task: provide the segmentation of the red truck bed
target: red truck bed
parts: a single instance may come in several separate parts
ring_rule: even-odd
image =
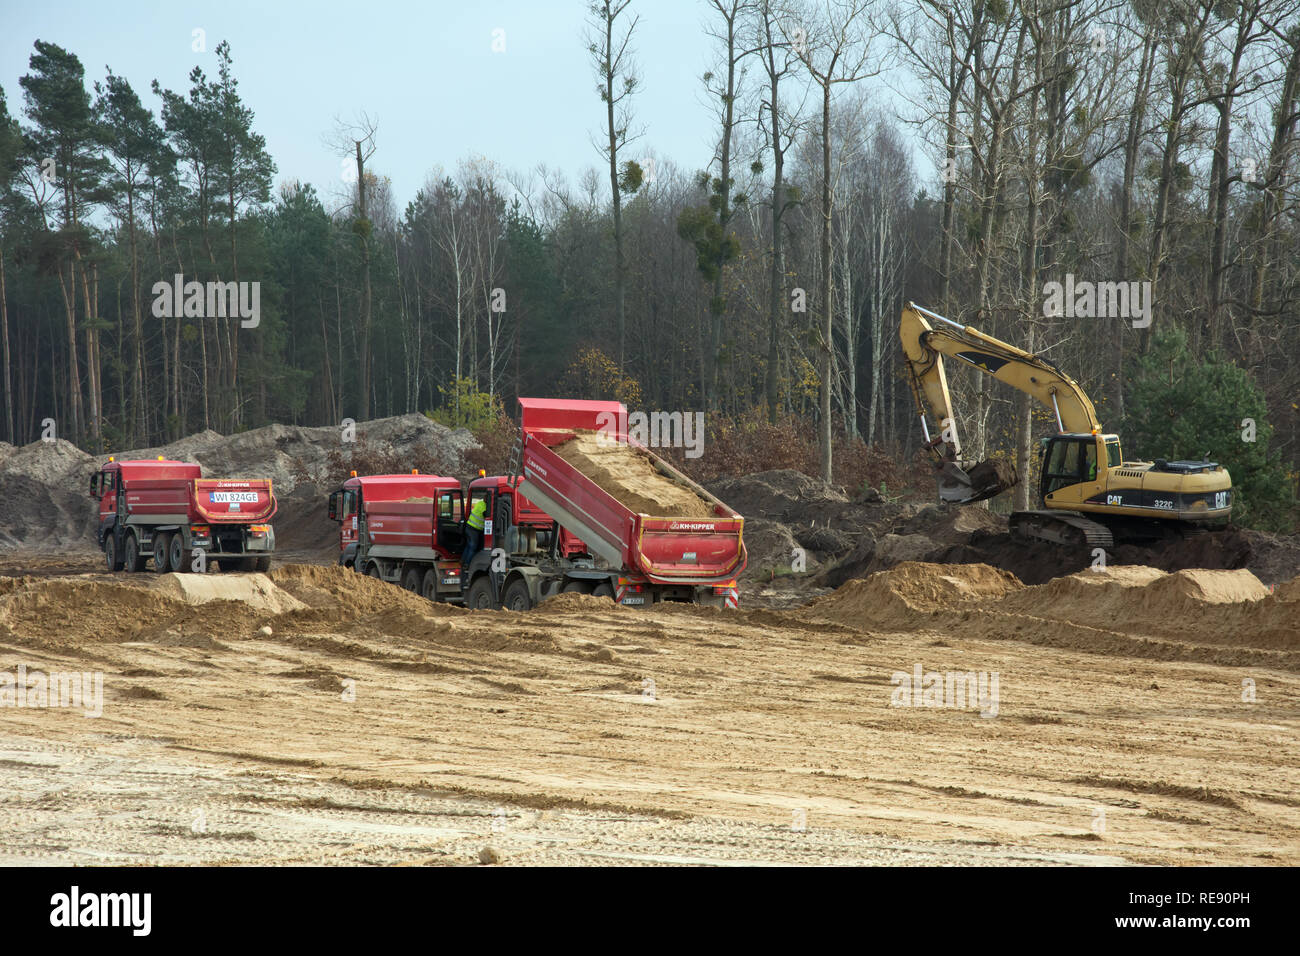
[[[623,403],[611,402],[519,398],[522,414],[522,492],[613,566],[641,576],[656,584],[718,584],[735,578],[745,567],[746,555],[742,537],[743,518],[704,489],[618,429],[628,419]],[[697,495],[704,503],[705,516],[674,514],[650,515],[636,512],[553,449],[583,432],[603,430],[614,440],[628,444],[633,454],[644,455],[658,474]]]
[[[126,501],[126,513],[133,518],[157,518],[161,522],[171,521],[216,524],[242,524],[268,521],[274,514],[278,507],[270,480],[225,480],[200,478],[198,464],[164,461],[126,461],[119,464]]]

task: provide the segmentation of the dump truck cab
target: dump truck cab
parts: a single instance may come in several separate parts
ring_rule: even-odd
[[[195,480],[202,476],[199,464],[159,458],[155,460],[130,460],[118,461],[110,456],[110,460],[91,476],[89,494],[98,500],[99,526],[99,540],[102,548],[105,532],[119,523],[124,524],[130,511],[129,505],[140,503],[146,498],[155,503],[160,500],[157,490],[146,487],[143,482]],[[183,511],[186,507],[186,501],[177,501],[177,509]]]
[[[485,500],[487,519],[485,523],[483,548],[487,553],[499,547],[509,554],[542,552],[550,549],[550,536],[556,532],[557,522],[517,490],[522,478],[502,475],[489,476],[481,471],[468,485],[467,512],[479,500]],[[578,538],[560,527],[557,553],[564,558],[579,557],[588,553],[587,546]]]
[[[398,583],[433,600],[460,596],[459,557],[464,548],[464,496],[460,481],[451,477],[414,473],[351,477],[329,497],[329,517],[340,524],[338,563],[382,580]]]
[[[463,516],[463,497],[459,481],[452,477],[412,474],[390,474],[358,477],[354,474],[329,496],[328,517],[340,524],[338,564],[353,567],[359,546],[432,548],[443,558],[458,557],[465,543],[460,522]]]

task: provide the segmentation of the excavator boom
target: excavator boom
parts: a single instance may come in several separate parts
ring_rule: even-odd
[[[1045,359],[939,315],[910,302],[903,310],[900,326],[901,339],[928,449],[936,459],[942,499],[958,503],[968,503],[991,497],[1016,484],[1015,469],[1005,462],[992,460],[973,465],[964,463],[942,357],[947,356],[976,368],[1039,400],[1054,413],[1059,432],[1094,433],[1101,429],[1093,405],[1079,385]],[[937,432],[932,432],[926,419],[927,409],[934,415]]]

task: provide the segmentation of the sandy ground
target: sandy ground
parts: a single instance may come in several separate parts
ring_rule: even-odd
[[[486,845],[516,864],[1000,863],[1294,864],[1300,860],[1300,632],[1300,603],[1260,591],[1246,579],[1115,573],[1050,593],[1060,617],[991,569],[959,572],[912,564],[795,609],[626,608],[572,593],[524,615],[443,607],[338,568],[291,566],[263,575],[219,575],[230,601],[159,575],[80,574],[57,562],[41,576],[0,578],[0,672],[102,671],[103,716],[89,718],[76,708],[5,708],[0,745],[0,863],[475,863]],[[899,706],[892,674],[922,671],[998,672],[996,717],[969,706]]]

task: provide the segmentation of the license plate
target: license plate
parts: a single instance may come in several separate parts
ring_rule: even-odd
[[[453,585],[458,584],[460,579],[456,577],[444,577],[441,582],[444,585]]]
[[[256,503],[258,499],[257,492],[210,492],[210,503]]]
[[[624,598],[621,603],[625,605],[640,605],[645,603],[644,597],[638,596],[630,596]]]

